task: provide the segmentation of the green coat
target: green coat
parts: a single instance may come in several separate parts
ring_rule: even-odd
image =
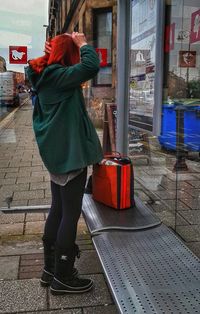
[[[85,45],[80,49],[81,53],[81,63],[69,67],[65,67],[59,64],[53,64],[45,68],[41,74],[36,74],[30,66],[27,68],[27,74],[32,85],[36,90],[38,96],[35,105],[33,115],[33,126],[41,157],[46,167],[51,173],[60,174],[86,167],[86,166],[100,162],[103,157],[100,143],[95,129],[88,116],[85,106],[82,90],[80,84],[94,77],[97,73],[99,69],[99,59],[94,49],[90,45]]]

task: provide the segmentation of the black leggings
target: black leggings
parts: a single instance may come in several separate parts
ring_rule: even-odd
[[[70,181],[64,186],[58,185],[51,181],[52,203],[46,222],[44,230],[44,239],[47,239],[48,241],[55,242],[59,247],[63,249],[67,249],[73,246],[75,242],[77,231],[77,225],[81,212],[82,204],[82,200],[84,192],[87,175],[87,167],[79,175]]]

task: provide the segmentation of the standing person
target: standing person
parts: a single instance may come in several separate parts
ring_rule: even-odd
[[[81,84],[95,76],[99,69],[99,60],[95,51],[86,41],[85,35],[73,31],[72,35],[64,33],[51,40],[50,45],[46,43],[45,56],[29,61],[29,67],[27,72],[29,79],[37,94],[33,115],[33,126],[41,157],[50,174],[52,198],[52,203],[45,226],[43,238],[44,250],[44,268],[41,280],[41,286],[50,286],[51,294],[78,293],[87,291],[92,288],[93,284],[92,280],[80,278],[74,266],[75,258],[79,256],[79,250],[76,244],[77,223],[81,213],[82,201],[87,174],[87,166],[100,162],[103,156],[101,146],[96,132],[89,118],[85,107]]]
[[[34,107],[35,101],[37,96],[34,89],[32,87],[30,90],[30,96],[32,104],[33,108]]]

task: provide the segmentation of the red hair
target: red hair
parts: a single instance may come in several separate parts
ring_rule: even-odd
[[[51,52],[50,54],[46,54],[43,56],[29,61],[29,63],[35,72],[40,73],[43,71],[46,66],[53,64],[60,64],[64,66],[70,66],[76,64],[80,62],[80,54],[79,49],[75,44],[72,39],[71,35],[62,34],[55,37],[50,41],[51,49],[52,47]]]

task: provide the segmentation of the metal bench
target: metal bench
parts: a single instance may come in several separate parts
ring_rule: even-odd
[[[119,212],[95,202],[90,195],[85,195],[83,203],[83,214],[89,229],[91,233],[93,242],[105,273],[110,289],[120,313],[145,313],[149,314],[154,313],[178,313],[185,314],[200,313],[200,265],[199,260],[182,242],[170,229],[163,225],[153,213],[140,200],[136,198],[136,206],[132,209]]]

